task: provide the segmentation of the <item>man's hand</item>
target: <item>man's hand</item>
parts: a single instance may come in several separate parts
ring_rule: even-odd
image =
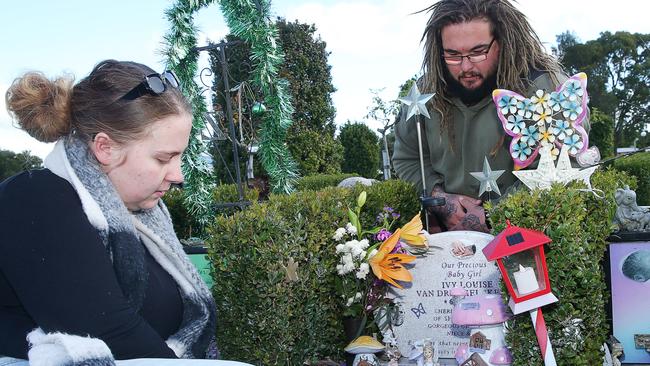
[[[468,230],[486,232],[490,232],[485,222],[485,214],[481,200],[462,195],[447,193],[443,191],[442,187],[436,185],[433,190],[432,197],[444,197],[446,202],[444,206],[438,206],[431,209],[447,230],[451,231],[462,230]]]

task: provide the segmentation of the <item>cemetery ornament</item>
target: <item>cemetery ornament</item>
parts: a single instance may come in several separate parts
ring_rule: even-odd
[[[503,89],[497,89],[493,91],[493,101],[496,106],[498,116],[506,133],[512,137],[509,149],[516,171],[529,166],[536,158],[541,146],[549,146],[553,152],[557,153],[560,148],[567,147],[570,155],[574,157],[586,150],[588,146],[588,135],[582,125],[588,113],[587,102],[587,75],[582,72],[569,78],[553,92],[538,90],[529,98],[520,95],[512,91]]]
[[[542,313],[540,307],[558,301],[557,297],[552,294],[544,251],[544,244],[552,242],[550,238],[540,232],[511,225],[508,219],[506,229],[497,235],[483,250],[485,257],[490,261],[496,261],[510,296],[509,306],[515,315],[529,310],[543,359],[546,366],[555,366],[556,362]]]
[[[427,231],[429,227],[428,207],[441,206],[445,204],[444,198],[432,197],[427,193],[424,163],[424,158],[423,154],[421,125],[420,116],[423,115],[430,119],[430,116],[426,107],[426,104],[435,94],[421,94],[417,86],[417,82],[414,82],[407,96],[399,99],[407,108],[406,117],[403,121],[407,121],[415,115],[419,154],[422,185],[422,194],[420,198],[421,208],[425,213],[425,223]]]
[[[488,294],[466,297],[467,291],[462,288],[459,287],[452,289],[451,293],[454,298],[449,302],[455,304],[452,313],[452,324],[470,327],[470,338],[468,343],[461,344],[456,350],[455,359],[460,364],[468,360],[473,353],[477,353],[476,358],[480,357],[488,365],[511,365],[512,357],[505,344],[503,323],[510,319],[500,295]]]
[[[421,114],[428,118],[431,118],[426,107],[426,103],[435,95],[433,94],[421,94],[417,86],[417,83],[414,82],[407,96],[399,99],[403,104],[407,106],[407,113],[406,120],[410,119],[412,116]]]
[[[619,231],[638,232],[650,231],[650,212],[646,209],[638,206],[636,200],[636,193],[627,186],[623,188],[618,188],[615,192],[614,196],[617,207],[614,219],[614,224],[618,227]]]
[[[483,169],[482,172],[470,172],[469,174],[476,178],[480,183],[479,193],[479,197],[483,195],[487,191],[489,196],[489,193],[494,191],[496,193],[500,196],[501,194],[498,185],[496,181],[506,170],[497,170],[493,171],[490,166],[486,155],[484,159]]]
[[[519,180],[531,190],[538,189],[546,190],[551,188],[552,183],[559,183],[565,185],[574,180],[578,180],[584,182],[587,186],[589,191],[594,191],[591,186],[590,178],[599,165],[592,166],[585,168],[573,168],[570,163],[568,148],[563,147],[558,158],[557,165],[554,163],[552,155],[552,147],[547,145],[540,148],[540,158],[537,169],[531,170],[517,170],[512,172]]]
[[[385,346],[374,338],[369,336],[360,336],[351,342],[344,350],[349,353],[356,355],[353,362],[352,366],[379,366],[378,360],[374,354],[384,350]]]
[[[266,107],[263,103],[259,102],[255,102],[252,107],[252,111],[253,115],[258,116],[260,116],[264,114],[265,111],[266,113]]]

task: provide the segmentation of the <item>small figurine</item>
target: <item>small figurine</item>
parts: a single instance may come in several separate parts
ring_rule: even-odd
[[[439,356],[438,352],[438,347],[434,347],[433,343],[431,339],[428,338],[424,340],[423,353],[423,358],[424,366],[439,366],[438,360]]]
[[[604,343],[602,348],[605,352],[605,354],[603,366],[621,366],[621,362],[618,358],[623,355],[623,347],[616,337],[610,334],[610,338]]]
[[[399,360],[402,356],[402,355],[397,345],[396,339],[391,334],[387,334],[383,337],[383,341],[385,345],[384,353],[388,360],[387,366],[399,366]]]
[[[352,366],[379,366],[379,362],[374,354],[383,350],[385,346],[374,338],[369,336],[360,336],[351,342],[344,350],[349,353],[356,355]]]
[[[424,344],[422,339],[417,341],[409,341],[409,345],[411,346],[411,351],[409,352],[408,359],[415,362],[417,366],[424,366]]]
[[[636,201],[636,193],[627,186],[617,189],[615,193],[615,201],[617,205],[614,222],[619,228],[619,231],[650,231],[650,212],[646,209],[639,207]]]
[[[379,366],[379,363],[377,359],[374,354],[370,353],[365,353],[361,354],[357,354],[354,360],[353,365],[354,366]]]

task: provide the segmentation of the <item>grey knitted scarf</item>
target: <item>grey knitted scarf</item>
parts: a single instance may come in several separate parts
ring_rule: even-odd
[[[143,243],[152,256],[177,282],[183,303],[183,315],[180,329],[165,342],[181,358],[218,358],[218,353],[214,337],[216,326],[215,304],[210,292],[185,254],[175,234],[169,214],[162,200],[153,208],[132,213],[128,211],[106,174],[100,168],[99,164],[89,150],[87,144],[73,137],[68,137],[57,143],[54,150],[45,160],[46,167],[72,184],[79,195],[84,210],[90,222],[99,232],[102,240],[112,260],[117,279],[126,297],[135,309],[141,309],[147,285],[147,273],[145,266]],[[32,344],[32,352],[37,345]],[[89,364],[86,359],[82,364]]]

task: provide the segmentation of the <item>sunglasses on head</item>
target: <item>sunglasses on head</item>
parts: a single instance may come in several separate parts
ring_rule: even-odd
[[[167,70],[160,74],[156,73],[145,76],[144,80],[121,98],[122,99],[133,100],[147,93],[155,95],[160,95],[166,90],[168,85],[175,89],[179,88],[180,84],[176,75],[171,70]]]

